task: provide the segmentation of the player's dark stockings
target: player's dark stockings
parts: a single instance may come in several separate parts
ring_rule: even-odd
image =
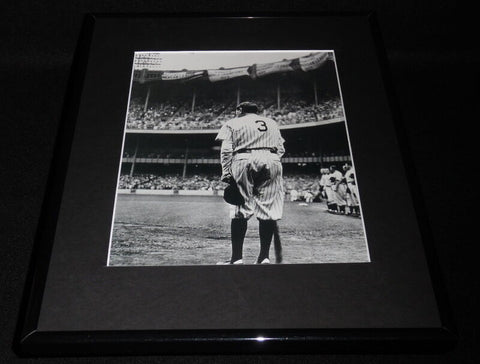
[[[274,230],[277,221],[271,220],[259,220],[259,224],[260,246],[260,253],[257,262],[260,263],[266,258],[269,258],[269,252],[272,239]]]
[[[231,230],[232,250],[232,254],[231,261],[232,263],[242,258],[243,254],[243,243],[247,228],[247,221],[249,220],[243,219],[231,219]]]
[[[274,228],[274,232],[273,236],[275,256],[276,260],[276,263],[282,263],[283,259],[282,250],[282,245],[281,243],[279,230],[278,226],[277,221],[275,221]]]

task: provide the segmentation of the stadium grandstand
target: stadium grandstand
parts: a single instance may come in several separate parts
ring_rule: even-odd
[[[220,171],[219,144],[215,142],[216,133],[223,123],[235,116],[236,105],[244,100],[252,101],[260,105],[260,113],[277,121],[285,141],[286,153],[282,159],[286,189],[314,190],[319,178],[319,169],[334,164],[340,165],[351,160],[346,133],[344,114],[339,91],[333,55],[331,52],[315,52],[301,57],[284,59],[266,64],[256,63],[233,68],[166,70],[162,64],[162,53],[136,53],[127,120],[119,186],[120,190],[195,190],[218,191],[226,187],[219,181]]]

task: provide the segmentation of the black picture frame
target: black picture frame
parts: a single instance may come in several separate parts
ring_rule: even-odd
[[[86,15],[75,58],[33,256],[16,341],[16,351],[23,356],[56,355],[104,355],[178,353],[326,352],[439,352],[451,348],[456,340],[419,195],[411,182],[408,158],[386,72],[386,64],[374,16],[370,14],[306,14],[291,16],[234,16],[197,15],[188,16],[162,15]],[[362,183],[363,209],[372,262],[367,264],[331,264],[296,266],[244,267],[226,272],[224,267],[152,267],[106,268],[105,264],[118,169],[118,154],[121,148],[134,50],[216,50],[335,49],[345,106],[348,115],[351,147],[356,160],[358,178]],[[270,289],[264,293],[242,284],[258,279],[260,267]],[[226,292],[220,288],[237,281],[238,292]],[[241,306],[238,301],[240,290],[244,294]],[[376,178],[380,173],[389,180]],[[392,203],[396,209],[386,211]]]

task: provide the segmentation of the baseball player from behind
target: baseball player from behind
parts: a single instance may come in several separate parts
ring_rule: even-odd
[[[256,104],[249,102],[242,102],[237,107],[237,116],[224,124],[215,139],[222,141],[221,151],[222,181],[229,182],[233,180],[237,183],[239,190],[245,201],[242,205],[230,206],[232,251],[231,259],[223,264],[243,264],[243,244],[249,218],[254,215],[259,220],[260,252],[256,264],[270,264],[269,252],[273,234],[278,229],[277,220],[282,219],[284,198],[281,158],[285,151],[284,142],[276,122],[272,119],[258,115],[258,108]]]

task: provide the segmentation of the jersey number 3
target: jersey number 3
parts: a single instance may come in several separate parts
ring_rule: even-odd
[[[256,123],[260,123],[261,126],[256,129],[260,131],[263,132],[264,132],[268,130],[267,126],[265,122],[266,121],[261,120],[257,120],[257,121],[254,122]]]

